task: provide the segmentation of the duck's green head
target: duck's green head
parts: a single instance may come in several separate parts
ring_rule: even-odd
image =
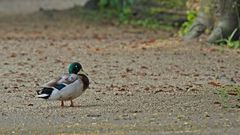
[[[73,62],[75,63],[71,63],[68,68],[69,75],[70,74],[78,74],[79,70],[80,71],[84,72],[81,64],[77,62]]]

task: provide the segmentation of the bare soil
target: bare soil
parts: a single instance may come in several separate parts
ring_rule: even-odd
[[[182,42],[178,37],[172,37],[172,33],[156,30],[156,31],[117,25],[89,23],[80,19],[58,17],[49,19],[48,17],[40,15],[34,15],[25,17],[1,17],[0,26],[0,71],[1,78],[0,93],[1,97],[0,122],[0,134],[82,134],[134,134],[138,135],[155,134],[180,134],[184,135],[197,134],[211,135],[216,134],[227,134],[236,135],[240,133],[240,113],[237,100],[229,101],[228,106],[224,108],[222,100],[216,92],[220,85],[239,85],[240,69],[240,51],[205,44],[204,39],[187,43]],[[91,80],[90,88],[81,96],[74,101],[76,107],[60,107],[60,101],[47,101],[35,98],[36,92],[42,84],[66,72],[68,64],[75,61],[80,61]]]

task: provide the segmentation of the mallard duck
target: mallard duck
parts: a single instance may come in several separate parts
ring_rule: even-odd
[[[64,106],[64,101],[69,101],[71,102],[70,106],[73,107],[74,105],[72,100],[80,96],[89,86],[89,80],[86,73],[84,72],[81,64],[77,62],[73,62],[75,63],[70,64],[68,68],[68,74],[65,74],[58,78],[47,83],[41,87],[41,90],[38,90],[37,93],[38,94],[36,97],[45,99],[54,100],[60,100],[61,102],[61,106]],[[80,70],[83,73],[79,73]]]

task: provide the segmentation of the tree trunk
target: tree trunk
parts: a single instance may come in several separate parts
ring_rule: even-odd
[[[220,41],[220,40],[229,38],[234,32],[235,31],[236,31],[232,39],[232,40],[236,40],[239,39],[239,18],[240,20],[239,11],[239,0],[216,0],[216,15],[215,13],[218,22],[217,23],[214,29],[208,39],[208,42],[211,43],[215,43]]]
[[[234,31],[236,31],[232,39],[234,40],[239,39],[240,31],[235,29],[239,29],[239,21],[240,15],[239,17],[240,11],[239,4],[240,4],[239,0],[201,0],[200,9],[198,13],[198,15],[193,24],[190,28],[188,33],[184,36],[183,40],[187,41],[191,40],[200,36],[207,28],[211,30],[211,29],[215,23],[214,28],[209,37],[208,40],[209,43],[216,43],[231,36]],[[216,18],[215,21],[217,22],[214,22],[214,18]]]
[[[200,4],[200,8],[198,12],[198,14],[194,21],[192,25],[189,29],[188,33],[184,36],[184,40],[187,41],[191,40],[198,37],[205,32],[206,29],[212,29],[214,23],[213,19],[214,13],[214,0],[201,0]]]

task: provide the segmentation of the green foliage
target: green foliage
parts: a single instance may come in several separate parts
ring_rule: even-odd
[[[125,20],[121,23],[125,24],[129,24],[135,26],[141,26],[152,29],[155,29],[160,27],[159,21],[158,21],[155,19],[149,18],[145,18],[147,19],[142,19],[136,20],[138,19]]]
[[[237,94],[237,98],[240,103],[240,86],[239,86],[235,88]]]
[[[217,94],[218,94],[220,99],[221,99],[223,106],[224,107],[228,107],[228,104],[229,96],[226,89],[224,88],[220,88],[217,90]]]
[[[228,107],[236,108],[240,108],[240,86],[236,85],[238,86],[234,86],[234,85],[232,86],[224,86],[220,88],[217,89],[216,93],[219,97],[221,101],[222,106],[225,108],[230,108]]]
[[[173,10],[178,9],[182,9],[186,7],[186,4],[187,0],[151,0],[154,1],[158,6],[155,7],[157,8],[161,7],[162,8],[164,7],[165,9],[169,9]],[[145,0],[148,1],[150,0]]]
[[[134,2],[134,0],[100,0],[98,5],[100,9],[101,13],[105,14],[109,16],[113,16],[117,18],[120,22],[126,22],[126,20],[129,20],[130,16],[131,18],[132,12],[131,8]]]
[[[185,2],[186,0],[181,1],[171,0],[99,0],[98,6],[101,14],[103,14],[109,17],[113,16],[113,18],[118,20],[119,22],[123,24],[127,24],[141,26],[154,29],[162,27],[162,28],[166,28],[166,30],[168,30],[172,24],[173,20],[177,20],[175,16],[178,16],[178,12],[174,9],[179,9],[185,7]],[[168,11],[175,12],[168,15]],[[166,22],[164,23],[160,22],[162,21]],[[174,14],[176,13],[177,15]]]
[[[159,24],[157,20],[155,19],[150,18],[142,19],[135,19],[133,16],[133,14],[132,7],[135,1],[133,0],[100,0],[99,3],[99,7],[102,13],[108,14],[110,16],[116,16],[120,23],[127,24],[136,25],[151,28],[155,28],[159,27]]]
[[[133,6],[134,0],[100,0],[98,5],[99,5],[100,10],[109,10],[109,11],[117,13],[120,19],[126,19],[130,16],[132,12],[131,9],[132,4]]]
[[[100,8],[111,8],[116,9],[120,11],[122,11],[126,9],[127,8],[131,7],[134,2],[134,0],[100,0],[98,5],[99,5]]]
[[[234,41],[233,39],[235,35],[240,29],[240,17],[239,16],[240,16],[239,12],[239,8],[237,8],[236,13],[238,14],[238,19],[237,17],[238,21],[238,28],[235,29],[230,36],[226,39],[224,39],[217,41],[217,44],[224,45],[228,46],[227,47],[236,49],[240,48],[240,41],[238,40]],[[238,7],[240,6],[239,4]]]
[[[183,24],[180,29],[179,31],[179,35],[182,36],[184,36],[188,31],[190,27],[193,23],[195,18],[196,18],[197,14],[197,12],[193,10],[189,11],[187,11],[187,21],[184,23]]]
[[[240,48],[240,41],[239,40],[235,41],[233,41],[233,38],[236,33],[238,30],[238,29],[237,27],[227,39],[223,39],[216,42],[216,43],[221,45],[225,45],[230,48],[234,48],[235,49]]]

